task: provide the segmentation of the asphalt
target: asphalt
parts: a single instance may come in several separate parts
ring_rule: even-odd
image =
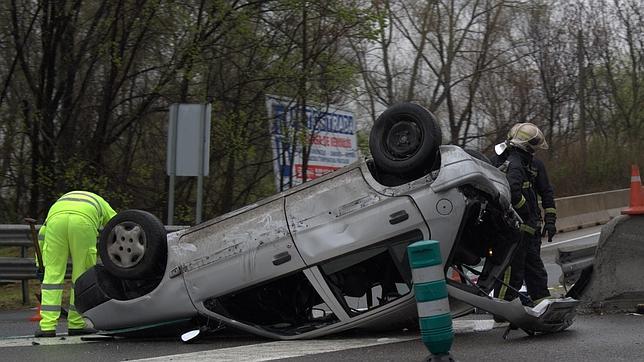
[[[330,361],[422,361],[427,359],[429,352],[414,331],[395,332],[380,334],[367,334],[357,331],[347,333],[323,340],[331,347],[320,353],[308,354],[303,351],[292,353],[301,357],[281,358],[276,347],[289,342],[277,342],[225,330],[191,344],[182,343],[176,338],[154,339],[102,339],[86,341],[78,337],[61,336],[49,339],[35,339],[30,337],[37,323],[27,321],[32,311],[0,312],[0,361],[38,360],[74,362],[97,361],[122,361],[161,356],[163,360],[175,360],[190,352],[188,360],[230,361],[235,360]],[[488,328],[482,331],[466,330],[457,331],[451,351],[453,357],[460,361],[628,361],[643,360],[644,353],[644,316],[635,314],[619,314],[615,315],[579,315],[572,326],[564,332],[530,337],[518,330],[512,331],[506,341],[502,337],[505,327]],[[345,341],[359,341],[367,339],[401,341],[360,348],[348,347]],[[275,353],[268,357],[253,356],[252,351],[263,344],[270,344]],[[299,341],[301,349],[318,341]],[[489,319],[489,315],[472,315],[466,318]]]

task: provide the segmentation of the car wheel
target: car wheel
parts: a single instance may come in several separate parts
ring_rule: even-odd
[[[401,103],[391,107],[381,114],[375,122],[370,134],[369,145],[372,156],[377,167],[386,172],[401,174],[416,174],[433,166],[442,138],[441,129],[432,113],[420,105],[409,103]]]
[[[99,238],[98,251],[104,266],[110,274],[123,279],[142,279],[159,276],[164,270],[167,257],[167,247],[166,230],[160,220],[150,213],[142,210],[125,210],[112,218],[104,228]]]

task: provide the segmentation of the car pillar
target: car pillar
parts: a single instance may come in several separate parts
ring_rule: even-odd
[[[445,360],[446,361],[453,360],[449,353],[454,337],[444,271],[442,265],[440,249],[440,242],[432,240],[415,242],[407,247],[409,262],[411,266],[422,341],[432,354],[428,360],[433,361]]]

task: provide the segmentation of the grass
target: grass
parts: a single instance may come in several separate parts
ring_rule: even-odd
[[[36,294],[40,293],[40,283],[36,280],[28,280],[29,300],[29,304],[23,304],[22,299],[22,285],[20,281],[0,284],[0,311],[15,310],[31,308],[37,306]],[[65,281],[65,288],[63,294],[63,306],[68,306],[69,294],[71,288],[71,281]]]
[[[21,257],[21,247],[17,246],[15,247],[4,247],[0,248],[0,257]],[[26,257],[33,257],[33,253],[34,253],[32,249],[28,249],[26,252]]]
[[[36,306],[36,297],[33,295],[40,292],[40,284],[35,280],[28,280],[29,292],[29,304],[25,306],[22,302],[22,284],[20,281],[16,281],[5,283],[0,283],[0,310],[12,310],[29,308]],[[4,247],[0,248],[0,257],[21,257],[21,247],[17,246],[12,247]],[[26,252],[26,257],[33,257],[33,249],[29,248]]]
[[[22,302],[22,289],[20,281],[13,282],[0,285],[0,310],[14,310],[35,307],[37,302],[34,294],[39,293],[40,289],[39,285],[37,281],[32,280],[28,282],[29,290],[29,304],[25,306]]]

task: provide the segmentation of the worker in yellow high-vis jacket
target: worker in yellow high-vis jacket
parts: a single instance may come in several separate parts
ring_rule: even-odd
[[[72,257],[72,289],[70,295],[70,305],[68,315],[68,335],[79,335],[94,332],[85,326],[85,322],[80,314],[75,310],[73,284],[80,275],[96,263],[96,243],[99,229],[103,227],[116,213],[108,203],[100,196],[86,191],[72,191],[63,195],[53,204],[39,233],[39,241],[43,256],[44,270],[44,275],[41,285],[42,298],[41,303],[41,316],[40,327],[35,333],[35,337],[55,337],[57,323],[61,313],[63,289],[68,257]]]

